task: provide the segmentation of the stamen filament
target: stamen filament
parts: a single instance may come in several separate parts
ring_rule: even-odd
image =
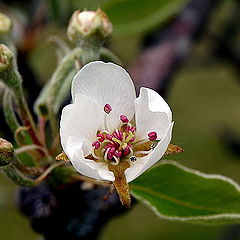
[[[114,165],[118,165],[120,161],[119,160],[116,156],[112,157],[114,158],[115,162],[110,162],[110,164]]]
[[[95,159],[100,160],[102,160],[102,158],[96,155],[93,149],[92,154],[92,155]]]
[[[121,146],[122,146],[122,142],[116,138],[112,138],[112,141],[116,142]]]
[[[129,142],[129,139],[130,141],[133,137],[134,136],[132,132],[129,132],[129,134],[127,138],[126,137],[125,142]]]
[[[107,124],[107,117],[110,117],[109,114],[112,109],[110,105],[106,104],[104,110],[106,113],[104,116],[104,124],[105,130],[101,131],[98,131],[96,135],[97,141],[93,142],[92,145],[94,149],[92,155],[96,160],[101,160],[106,162],[112,165],[118,165],[122,161],[128,161],[135,162],[139,158],[143,157],[150,153],[154,147],[154,143],[150,140],[156,141],[157,136],[157,132],[149,132],[145,139],[140,140],[136,141],[136,127],[130,123],[128,119],[125,115],[121,115],[120,119],[123,124],[119,125],[119,128],[116,128],[113,132],[109,132]]]
[[[108,148],[105,152],[104,156],[104,160],[107,162],[109,162],[107,158],[108,154],[110,150],[110,148]]]

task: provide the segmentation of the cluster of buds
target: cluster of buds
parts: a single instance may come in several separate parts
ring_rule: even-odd
[[[112,24],[106,14],[100,9],[96,10],[98,11],[75,11],[70,20],[70,21],[67,32],[69,39],[74,42],[77,43],[84,41],[91,41],[95,42],[98,41],[102,41],[105,39],[112,33],[113,29]]]

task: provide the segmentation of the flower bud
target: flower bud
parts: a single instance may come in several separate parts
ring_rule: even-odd
[[[11,29],[12,25],[12,23],[9,17],[4,14],[0,13],[0,35],[5,35],[9,33]]]
[[[108,37],[112,32],[113,30],[112,24],[104,12],[100,9],[99,8],[96,12],[94,11],[75,11],[72,16],[68,27],[68,36],[70,40],[74,42],[89,41],[101,41]]]
[[[6,140],[2,138],[0,138],[0,166],[5,166],[7,165],[13,160],[14,156],[14,149],[12,144]]]
[[[13,62],[13,58],[14,56],[11,50],[5,45],[4,44],[0,44],[0,73],[1,73],[8,69],[12,66]]]

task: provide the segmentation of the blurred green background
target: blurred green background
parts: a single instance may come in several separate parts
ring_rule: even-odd
[[[233,1],[224,1],[216,9],[211,19],[207,30],[202,39],[195,44],[183,67],[176,74],[168,95],[168,102],[172,109],[175,124],[172,143],[179,144],[185,149],[185,153],[168,157],[189,167],[209,173],[223,174],[232,178],[240,183],[240,157],[229,150],[224,142],[219,140],[219,135],[225,126],[232,128],[236,134],[240,134],[240,87],[239,74],[230,63],[212,56],[209,50],[214,44],[210,34],[221,32],[221,23],[229,16],[229,12],[234,6]],[[104,8],[109,11],[109,17],[115,19],[116,23],[115,31],[108,44],[122,59],[125,66],[129,66],[140,53],[144,36],[155,29],[161,27],[169,16],[180,10],[183,1],[140,1],[138,7],[141,11],[130,17],[130,12],[126,12],[124,1],[102,1],[84,0],[82,1],[71,1],[72,5],[75,9],[82,8],[95,9],[102,4],[109,3]],[[120,240],[124,239],[155,240],[161,239],[168,240],[176,239],[187,240],[215,240],[220,239],[226,230],[227,226],[214,227],[200,226],[181,223],[170,222],[160,219],[144,205],[138,204],[126,214],[112,219],[103,230],[99,240]],[[20,215],[15,206],[15,194],[16,186],[2,174],[0,174],[0,226],[1,240],[30,240],[39,239],[40,236],[32,232],[27,219]],[[39,84],[47,80],[55,66],[55,59],[53,47],[46,42],[47,36],[51,34],[56,34],[65,37],[65,28],[54,23],[49,25],[38,35],[37,44],[29,56],[30,63],[38,77]],[[132,22],[124,32],[124,21],[122,17],[126,13],[125,20]],[[53,18],[59,19],[59,12],[51,12]],[[139,30],[139,21],[144,22],[143,28]],[[163,14],[160,18],[156,18],[154,13]],[[129,1],[133,3],[131,11],[133,11],[135,1]],[[57,1],[49,1],[52,5]],[[149,8],[145,8],[147,3]],[[164,5],[158,5],[158,2]],[[129,47],[130,40],[132,44]]]

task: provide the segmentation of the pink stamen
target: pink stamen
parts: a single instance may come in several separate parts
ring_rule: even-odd
[[[116,149],[114,148],[116,147],[111,147],[111,150],[110,148],[109,153],[114,153]]]
[[[103,142],[105,139],[104,135],[102,134],[97,134],[98,140],[101,142]]]
[[[122,131],[117,131],[113,132],[112,136],[113,134],[113,138],[114,137],[121,141],[123,137],[123,135]]]
[[[114,145],[113,143],[109,143],[105,146],[105,149],[111,148],[110,149],[115,146]]]
[[[119,131],[118,133],[120,141],[121,140],[123,139],[123,135],[122,131]]]
[[[104,107],[104,111],[108,114],[112,111],[112,107],[108,104],[107,103]]]
[[[111,159],[113,158],[114,154],[116,149],[113,147],[109,150],[108,154],[108,158]]]
[[[123,155],[125,155],[125,156],[129,154],[130,153],[130,149],[128,145],[127,147],[123,149]]]
[[[128,123],[129,122],[128,118],[124,115],[120,115],[120,120],[124,123]]]
[[[114,146],[117,150],[118,149],[120,145],[118,144],[120,143],[114,142]]]
[[[92,146],[96,149],[98,149],[100,146],[101,145],[99,141],[94,141],[92,144]]]
[[[115,132],[112,133],[113,137],[118,138],[118,134]]]
[[[128,145],[131,149],[133,146],[133,145],[129,143],[127,143],[127,147]]]
[[[136,131],[136,127],[134,126],[133,125],[130,129],[131,132],[135,132]]]
[[[109,140],[112,140],[113,136],[109,134],[106,134],[106,138]]]
[[[134,126],[127,126],[126,131],[129,132],[130,132],[130,131],[134,133],[136,131],[136,127]]]
[[[155,132],[152,132],[148,133],[148,135],[149,138],[147,138],[151,141],[153,141],[157,139],[157,133]]]
[[[129,142],[132,142],[136,139],[134,137],[130,139]]]
[[[116,150],[114,153],[114,155],[118,158],[120,158],[122,155],[122,151],[120,151]]]

